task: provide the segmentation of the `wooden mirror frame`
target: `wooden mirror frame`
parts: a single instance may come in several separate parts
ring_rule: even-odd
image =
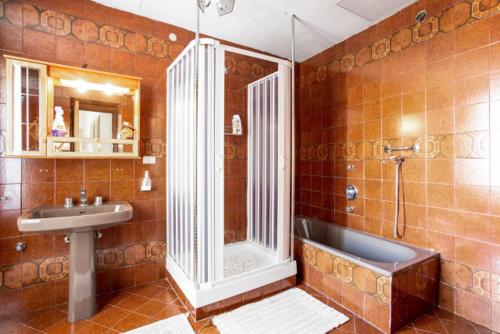
[[[4,55],[8,63],[15,62],[29,64],[44,71],[41,95],[43,94],[42,100],[45,113],[40,112],[40,150],[33,153],[19,154],[8,149],[9,139],[12,135],[12,129],[7,131],[7,147],[6,156],[26,157],[79,158],[139,158],[140,124],[140,100],[141,78],[133,76],[122,75],[113,73],[69,66],[35,60],[12,56]],[[53,137],[50,133],[54,111],[54,86],[60,83],[60,79],[73,80],[82,80],[95,84],[110,84],[123,88],[127,88],[134,101],[134,107],[133,126],[135,130],[133,139],[113,139],[107,140],[72,137]],[[54,150],[55,145],[68,142],[72,146],[76,147],[83,142],[92,142],[98,145],[102,143],[131,147],[131,149],[123,152],[96,152],[62,151]],[[10,97],[7,102],[7,116],[10,126],[12,127],[13,104],[11,91],[7,93]],[[12,80],[12,74],[7,71],[8,83]],[[117,127],[112,132],[117,134]]]

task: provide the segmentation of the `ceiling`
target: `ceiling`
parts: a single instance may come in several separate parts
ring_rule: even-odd
[[[215,0],[212,0],[212,4],[200,18],[200,29],[201,33],[267,52],[279,56],[287,58],[291,58],[290,25],[290,14],[295,14],[299,20],[296,25],[296,60],[302,61],[363,30],[416,1],[414,0],[255,0],[237,0],[233,12],[221,17],[217,16]],[[174,25],[194,31],[196,26],[195,12],[196,0],[93,0],[104,5]],[[353,14],[357,11],[359,15]]]

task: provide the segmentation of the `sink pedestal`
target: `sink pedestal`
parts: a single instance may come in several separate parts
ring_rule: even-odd
[[[96,275],[95,252],[95,244],[96,232],[92,230],[83,232],[75,232],[70,234],[69,288],[68,321],[71,323],[88,318],[95,314],[97,309],[96,302]]]

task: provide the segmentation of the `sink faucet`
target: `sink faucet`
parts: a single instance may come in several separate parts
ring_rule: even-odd
[[[80,206],[87,206],[87,193],[85,189],[81,189],[83,190],[80,190]]]

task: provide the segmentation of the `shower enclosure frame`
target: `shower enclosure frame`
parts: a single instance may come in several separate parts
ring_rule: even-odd
[[[296,264],[291,254],[292,244],[290,225],[291,217],[291,193],[292,153],[291,82],[292,66],[290,61],[223,44],[214,39],[202,38],[197,46],[197,40],[193,40],[170,65],[167,70],[167,219],[167,253],[166,266],[168,271],[194,308],[202,307],[295,275],[297,271]],[[224,186],[224,134],[225,52],[234,53],[276,63],[278,68],[278,112],[280,123],[278,127],[279,154],[278,165],[278,182],[279,200],[276,259],[275,263],[233,276],[224,277],[224,223]],[[198,80],[199,88],[194,90],[199,102],[197,110],[193,105],[183,106],[196,117],[196,126],[194,143],[188,142],[188,146],[194,150],[194,161],[186,159],[186,170],[179,176],[173,172],[176,158],[183,159],[170,138],[180,139],[175,135],[184,136],[183,130],[173,126],[172,115],[168,112],[171,108],[168,95],[172,86],[170,80],[189,80],[194,79],[174,73],[169,79],[169,73],[181,62],[186,60],[189,52],[196,54],[198,48],[201,62],[197,65],[201,77],[215,83],[212,87],[206,80]],[[184,232],[178,230],[187,228],[180,225],[174,217],[176,208],[172,194],[177,189],[187,192],[194,190],[196,194],[188,199],[193,200],[181,214],[192,223]],[[183,259],[175,258],[179,253],[170,252],[179,237],[188,242],[189,249],[184,249]],[[189,75],[194,75],[195,62],[184,65]],[[214,197],[204,199],[200,194],[207,192]],[[203,146],[207,144],[208,150],[204,150]],[[185,131],[193,131],[188,126]],[[189,85],[187,89],[195,89]]]

